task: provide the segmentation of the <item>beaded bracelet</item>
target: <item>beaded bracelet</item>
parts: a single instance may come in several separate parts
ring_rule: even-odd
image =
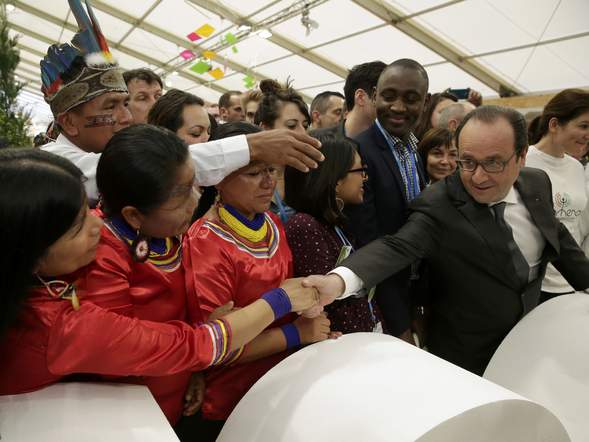
[[[276,288],[267,292],[261,296],[261,299],[265,300],[270,306],[274,312],[275,320],[280,318],[291,312],[292,306],[290,299],[285,291],[281,288]]]
[[[287,345],[287,349],[292,349],[290,348],[301,346],[300,337],[297,327],[292,323],[284,325],[280,327],[286,339]]]

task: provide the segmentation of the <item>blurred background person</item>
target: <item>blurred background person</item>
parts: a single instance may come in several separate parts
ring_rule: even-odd
[[[241,100],[241,91],[228,91],[219,98],[219,124],[243,121],[245,120],[245,115]]]
[[[345,98],[341,93],[332,91],[325,91],[318,94],[313,100],[310,107],[311,125],[313,129],[329,128],[337,125],[344,118]]]
[[[426,171],[429,178],[429,183],[432,184],[454,173],[457,167],[458,151],[454,143],[453,136],[451,132],[447,129],[437,128],[432,128],[425,134],[423,138],[418,144],[418,151],[425,165]]]
[[[157,100],[162,96],[163,90],[163,85],[161,77],[151,70],[146,68],[141,68],[124,72],[123,76],[129,92],[129,99],[128,108],[132,115],[135,124],[142,124],[147,123],[148,113]]]
[[[245,121],[251,124],[255,124],[255,115],[259,106],[262,96],[262,92],[258,89],[245,92],[242,96],[242,106],[244,110],[245,114]]]

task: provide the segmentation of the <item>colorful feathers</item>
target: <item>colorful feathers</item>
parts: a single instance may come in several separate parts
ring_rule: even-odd
[[[78,24],[79,30],[72,40],[73,45],[75,46],[85,55],[87,64],[90,66],[109,64],[113,64],[114,61],[105,37],[102,33],[98,22],[88,0],[85,1],[87,11],[83,8],[81,0],[68,0],[72,12]]]

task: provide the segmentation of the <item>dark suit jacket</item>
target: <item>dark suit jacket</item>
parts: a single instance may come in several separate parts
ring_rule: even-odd
[[[537,305],[542,281],[547,263],[551,262],[575,289],[580,290],[589,287],[589,262],[568,231],[554,216],[550,180],[544,171],[524,167],[515,185],[534,222],[546,240],[539,276],[523,290],[519,289],[509,251],[489,208],[474,201],[464,189],[458,173],[429,187],[411,204],[411,214],[409,220],[397,234],[379,239],[351,256],[343,264],[354,272],[370,287],[416,260],[424,257],[429,265],[432,294],[432,307],[428,346],[431,352],[478,375],[482,374],[497,347],[519,319]]]
[[[364,187],[364,203],[358,206],[346,208],[345,212],[348,218],[347,229],[351,231],[360,247],[384,235],[396,233],[407,221],[408,209],[404,194],[404,186],[399,168],[386,140],[374,123],[370,128],[358,135],[355,139],[359,146],[360,154],[368,169],[368,179]],[[406,269],[383,282],[376,288],[375,299],[381,311],[386,327],[391,334],[398,335],[410,327],[410,319],[408,293],[410,271]],[[425,170],[418,158],[418,169],[421,189],[425,187]]]

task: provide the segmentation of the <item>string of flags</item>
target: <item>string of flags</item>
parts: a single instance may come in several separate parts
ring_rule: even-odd
[[[216,80],[222,79],[225,75],[225,69],[218,67],[213,67],[212,61],[217,57],[217,53],[212,50],[206,50],[201,53],[199,58],[189,69],[199,75],[208,74]],[[210,37],[216,30],[212,25],[205,23],[197,29],[186,36],[189,41],[193,42]],[[238,39],[235,34],[228,32],[221,37],[221,42],[231,47],[232,52],[235,54],[239,52],[237,46]],[[198,57],[194,51],[187,49],[183,49],[179,54],[185,61],[194,60]],[[248,89],[252,89],[256,83],[255,78],[250,75],[244,75],[243,80],[244,86]]]

